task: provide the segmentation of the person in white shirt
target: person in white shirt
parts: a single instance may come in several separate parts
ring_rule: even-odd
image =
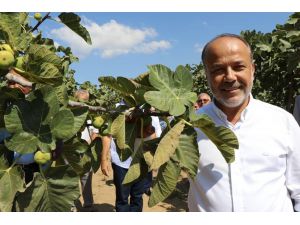
[[[204,93],[200,93],[197,97],[198,98],[196,102],[194,103],[194,107],[196,110],[204,106],[205,105],[209,104],[211,101],[211,100],[210,96],[206,93],[202,92]]]
[[[91,209],[94,203],[92,188],[92,179],[93,173],[92,168],[90,171],[84,174],[80,177],[80,181],[81,185],[83,202],[83,207],[87,209]],[[91,120],[87,120],[87,122],[86,126],[82,132],[81,133],[81,139],[85,140],[86,142],[90,145],[92,141],[96,138],[99,132],[99,130],[92,126],[92,124]],[[87,90],[79,89],[74,94],[74,96],[77,100],[82,101],[88,101],[89,99],[89,93]]]
[[[217,126],[224,126],[232,130],[237,136],[240,148],[235,150],[235,161],[228,165],[215,145],[209,140],[201,130],[197,129],[197,138],[199,150],[201,154],[197,175],[194,179],[190,179],[190,188],[188,196],[188,203],[189,211],[197,211],[224,212],[228,211],[281,212],[287,212],[300,211],[300,128],[291,114],[276,106],[254,99],[251,94],[255,69],[249,44],[240,36],[232,34],[224,34],[216,37],[206,44],[202,53],[202,59],[209,85],[214,97],[212,103],[201,108],[196,113],[206,114],[214,121]]]
[[[123,185],[122,183],[129,168],[132,161],[132,157],[130,157],[126,160],[122,162],[119,157],[116,146],[115,142],[111,136],[102,136],[102,144],[103,146],[101,156],[101,169],[104,175],[109,176],[110,170],[110,164],[108,155],[111,154],[111,164],[113,171],[113,180],[115,187],[116,191],[115,210],[118,212],[141,212],[143,208],[143,200],[142,196],[151,183],[152,182],[148,180],[152,178],[149,173],[146,178],[138,180],[134,182],[129,185]],[[150,140],[160,136],[161,130],[158,117],[152,117],[152,121],[146,129],[144,129],[143,140]],[[134,150],[136,150],[139,148],[141,141],[141,137],[135,139]]]

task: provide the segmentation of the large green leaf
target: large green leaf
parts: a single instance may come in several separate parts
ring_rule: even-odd
[[[29,39],[26,38],[30,35],[24,35],[22,32],[23,28],[21,27],[26,23],[28,15],[28,13],[0,13],[0,39],[4,39],[4,40],[15,48],[17,49],[24,50],[24,48],[28,43]],[[23,42],[26,41],[26,43]]]
[[[122,150],[130,147],[126,144],[125,127],[125,115],[123,114],[121,114],[114,120],[111,126],[111,132],[112,136],[116,138],[116,142],[117,146]]]
[[[162,165],[167,162],[174,153],[179,144],[179,139],[185,125],[184,121],[180,120],[161,140],[157,148],[154,156],[153,163],[151,166],[151,169],[157,169]]]
[[[69,166],[62,166],[58,167],[52,167],[46,172],[44,177],[39,173],[35,173],[34,179],[28,188],[17,196],[16,207],[17,211],[26,212],[33,212],[37,211],[48,212],[69,212],[74,203],[74,200],[78,199],[79,195],[79,178]]]
[[[155,65],[153,66],[149,66],[150,71],[150,75],[149,80],[152,86],[156,88],[159,91],[150,91],[146,92],[144,96],[146,101],[151,105],[160,110],[164,111],[168,111],[171,115],[178,116],[183,114],[186,110],[185,106],[189,106],[190,104],[195,102],[197,98],[196,93],[191,92],[192,86],[192,76],[186,68],[182,66],[178,66],[174,74],[169,68],[162,65]]]
[[[217,147],[220,151],[227,163],[230,163],[234,161],[235,157],[235,155],[234,150],[239,148],[238,140],[236,136],[233,131],[230,130],[230,129],[223,126],[219,126],[217,127],[211,119],[211,118],[204,114],[201,114],[199,119],[197,121],[193,122],[192,121],[193,126],[201,129],[204,133]]]
[[[176,186],[180,173],[181,169],[180,168],[176,163],[171,160],[169,162],[165,164],[160,168],[155,182],[153,188],[153,190],[148,203],[149,207],[152,207],[164,200],[172,193]]]
[[[50,124],[52,134],[57,138],[60,139],[66,140],[70,138],[76,134],[76,131],[74,131],[74,116],[70,109],[64,109],[62,110],[61,110],[57,113],[54,116]]]
[[[143,149],[142,144],[141,144],[134,153],[132,157],[132,161],[130,166],[127,172],[123,181],[123,184],[129,184],[139,179],[141,179],[145,177],[148,172],[148,167],[144,160],[143,155]]]
[[[26,72],[22,72],[22,74],[21,75],[30,81],[34,83],[42,84],[57,85],[62,84],[63,77],[58,68],[58,67],[51,63],[38,61],[34,63],[33,63],[28,67]]]
[[[80,24],[81,18],[77,15],[74,13],[62,13],[57,17],[59,17],[62,23],[63,23],[73,31],[85,40],[88,44],[92,44],[91,38],[89,33],[86,29],[85,27],[84,27]]]
[[[199,155],[198,145],[196,140],[197,136],[196,132],[194,128],[187,126],[181,134],[179,140],[179,144],[175,152],[175,155],[171,158],[178,162],[181,168],[185,170],[189,174],[191,178],[195,177],[197,173],[200,154]]]
[[[0,211],[4,212],[5,211],[11,211],[14,199],[17,192],[20,191],[24,190],[25,186],[25,184],[23,180],[23,172],[20,166],[15,166],[11,168],[12,167],[5,167],[1,164],[0,171]]]
[[[59,101],[63,106],[67,107],[69,99],[68,97],[67,88],[65,84],[60,84],[62,85],[59,85],[55,87],[54,86],[55,92]]]
[[[150,73],[148,72],[141,74],[134,79],[134,81],[144,86],[148,86],[150,87],[151,85],[149,81],[149,77]]]
[[[144,159],[146,163],[150,168],[151,166],[154,158],[155,152],[161,139],[162,138],[155,138],[150,140],[144,141],[143,148],[144,151],[143,152]]]
[[[30,55],[30,59],[34,60],[32,61],[40,62],[40,64],[45,63],[49,63],[58,66],[60,66],[62,62],[61,58],[47,48],[47,46],[43,45],[33,44],[29,46],[28,54]]]
[[[78,175],[82,175],[90,170],[91,162],[91,158],[86,156],[88,155],[82,153],[87,152],[89,148],[88,144],[84,141],[77,138],[74,138],[68,141],[69,142],[64,143],[62,156],[64,157],[71,167]]]
[[[9,167],[9,166],[6,156],[8,150],[7,149],[5,146],[6,145],[0,144],[0,169],[4,170],[5,169]],[[2,172],[4,171],[0,172],[0,179],[4,173]],[[2,128],[1,127],[0,132],[3,132]]]
[[[30,133],[26,132],[20,132],[13,135],[13,136],[10,140],[5,142],[6,147],[11,150],[14,151],[24,154],[27,153],[31,153],[36,151],[37,150],[38,142],[39,141],[37,137]]]
[[[116,139],[117,144],[116,145],[117,152],[121,161],[125,161],[126,160],[132,155],[134,147],[134,143],[136,136],[137,123],[136,122],[132,123],[125,123],[125,115],[121,114],[114,120],[111,126],[111,133]]]
[[[101,154],[102,150],[102,140],[100,138],[96,138],[91,144],[91,151],[90,155],[91,159],[92,167],[93,172],[96,173],[100,167]]]
[[[136,88],[133,82],[127,78],[123,77],[117,77],[117,78],[110,76],[102,76],[104,77],[99,77],[98,79],[101,84],[103,84],[120,92],[125,95],[128,95],[133,94]]]
[[[88,107],[73,107],[75,108],[71,108],[71,110],[74,116],[74,128],[73,128],[75,133],[78,132],[85,123],[88,113]]]
[[[59,103],[54,90],[48,86],[43,87],[43,88],[36,90],[30,94],[26,100],[16,101],[16,105],[13,105],[10,111],[4,117],[7,130],[14,135],[10,140],[6,142],[6,146],[11,150],[21,153],[26,153],[35,151],[38,147],[44,150],[50,150],[55,148],[56,135],[62,137],[61,133],[69,133],[70,131],[58,131],[58,128],[72,127],[71,131],[73,131],[74,120],[70,121],[65,119],[63,126],[61,119],[59,124],[57,119],[60,118]],[[30,145],[20,144],[22,143],[27,143]],[[69,114],[73,116],[71,112]]]

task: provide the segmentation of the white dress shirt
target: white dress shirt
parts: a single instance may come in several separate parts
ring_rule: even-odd
[[[295,210],[300,212],[300,129],[297,123],[291,114],[280,108],[260,101],[252,98],[251,96],[249,104],[242,113],[239,121],[234,125],[227,121],[227,117],[213,102],[199,109],[197,113],[206,113],[218,126],[222,125],[232,130],[237,136],[239,143],[239,149],[235,150],[235,161],[228,165],[219,151],[213,143],[197,128],[198,147],[201,154],[199,163],[198,172],[194,180],[190,180],[190,187],[188,199],[188,206],[190,211],[220,211],[224,212],[229,211],[250,211],[254,212],[265,211],[277,211],[293,212],[292,198],[295,202]]]

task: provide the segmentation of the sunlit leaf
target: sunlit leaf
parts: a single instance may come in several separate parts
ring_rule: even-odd
[[[153,163],[151,166],[151,169],[157,169],[166,162],[167,162],[174,153],[179,144],[179,139],[185,125],[183,121],[181,120],[161,139],[161,140],[157,148],[154,156]]]
[[[0,13],[0,39],[1,39],[5,40],[8,44],[12,45],[12,47],[17,49],[24,50],[24,48],[28,43],[27,41],[25,45],[24,42],[25,40],[29,41],[22,33],[22,26],[26,23],[28,15],[28,13]]]
[[[146,101],[151,105],[160,110],[164,111],[168,111],[171,115],[178,116],[183,114],[186,110],[185,106],[187,106],[195,102],[197,98],[196,93],[191,92],[192,84],[192,76],[189,71],[182,66],[177,67],[175,74],[168,68],[162,65],[156,65],[154,66],[149,66],[150,71],[150,75],[149,80],[152,86],[156,88],[159,91],[150,91],[146,92],[144,96]]]
[[[22,154],[31,153],[36,151],[37,150],[38,142],[38,138],[32,134],[31,133],[23,132],[19,132],[21,133],[16,133],[10,140],[5,142],[6,147],[11,150],[14,151],[18,152]]]
[[[114,120],[111,126],[111,133],[116,139],[116,143],[118,147],[122,150],[129,147],[125,142],[125,115],[123,114],[121,114]]]
[[[80,24],[81,18],[77,15],[74,13],[62,13],[58,16],[62,23],[63,23],[73,31],[85,40],[88,44],[92,44],[91,38],[89,33],[85,27],[84,27]]]
[[[22,191],[25,187],[25,184],[23,180],[23,172],[20,166],[15,166],[11,168],[5,167],[4,168],[3,165],[0,168],[0,198],[0,211],[4,212],[7,211],[11,211],[12,209],[13,203],[15,196],[18,191]]]
[[[26,190],[18,195],[16,203],[16,207],[17,211],[24,212],[37,212],[41,211],[46,212],[70,212],[71,208],[74,204],[74,200],[78,199],[79,195],[79,178],[73,170],[68,166],[61,166],[59,167],[52,167],[46,172],[44,177],[39,173],[35,173],[34,180]]]
[[[235,158],[235,154],[234,150],[239,148],[239,146],[237,138],[233,131],[230,130],[230,129],[223,126],[219,126],[217,127],[214,123],[207,115],[203,114],[201,114],[201,118],[194,122],[192,122],[193,126],[201,129],[204,133],[217,147],[220,151],[227,163],[229,163],[233,162]]]
[[[149,207],[152,207],[164,200],[172,193],[176,186],[180,173],[181,169],[180,168],[176,163],[171,160],[170,160],[160,168],[155,182],[154,183],[152,193],[151,195],[148,203]]]
[[[130,166],[127,172],[123,181],[123,184],[129,184],[139,179],[141,179],[146,176],[146,175],[148,171],[148,167],[145,162],[143,158],[143,151],[142,146],[141,144],[134,153],[132,157],[132,161]]]
[[[184,129],[184,130],[181,134],[179,140],[179,144],[175,152],[175,156],[171,158],[178,162],[181,168],[185,170],[189,174],[191,178],[195,177],[197,173],[200,154],[199,153],[198,145],[196,139],[197,135],[195,129],[191,127],[188,127]]]
[[[29,49],[27,53],[31,56],[29,57],[35,61],[39,61],[42,63],[49,63],[58,66],[60,66],[62,62],[61,58],[51,51],[44,45],[32,44]]]

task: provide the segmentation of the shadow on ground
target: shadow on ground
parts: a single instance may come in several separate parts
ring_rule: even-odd
[[[78,212],[114,212],[114,206],[110,204],[106,203],[100,204],[95,204],[92,206],[87,208],[81,207],[83,206],[79,203],[80,204],[75,204],[77,211]]]

